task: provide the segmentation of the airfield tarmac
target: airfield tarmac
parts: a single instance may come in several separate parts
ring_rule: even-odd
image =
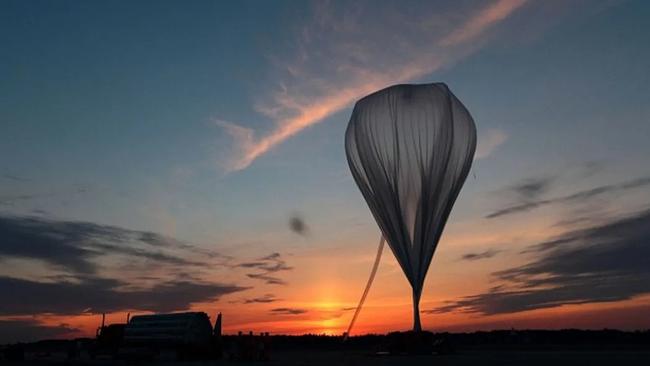
[[[387,366],[422,365],[460,366],[523,365],[529,366],[594,365],[650,365],[650,351],[556,351],[543,351],[539,352],[525,351],[482,351],[469,351],[451,355],[429,355],[379,356],[367,353],[355,352],[318,351],[314,352],[303,351],[277,352],[274,356],[273,364],[282,365],[326,366],[337,365],[364,366],[369,365]]]
[[[248,365],[326,366],[342,365],[359,366],[373,365],[382,366],[415,366],[426,365],[457,366],[526,365],[524,366],[601,365],[650,365],[650,350],[562,351],[492,351],[488,350],[468,351],[450,355],[413,355],[381,356],[359,351],[293,350],[273,352],[273,360],[264,362],[252,362],[223,360],[195,362],[167,362],[163,361],[134,363],[123,361],[111,361],[107,360],[60,362],[30,361],[14,363],[4,363],[8,365],[71,365],[105,366],[114,365],[127,366],[131,365],[144,366],[163,365],[176,366],[185,365],[189,366]]]

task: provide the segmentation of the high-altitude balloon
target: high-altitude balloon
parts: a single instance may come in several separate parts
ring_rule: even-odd
[[[395,85],[366,96],[356,103],[345,136],[346,153],[351,172],[365,199],[383,235],[412,287],[414,319],[413,330],[420,331],[419,303],[426,274],[454,203],[469,172],[476,147],[476,128],[469,112],[444,83],[416,85]]]

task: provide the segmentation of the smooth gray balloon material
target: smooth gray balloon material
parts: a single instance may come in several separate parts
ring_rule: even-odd
[[[414,321],[413,330],[420,331],[419,303],[426,275],[451,210],[470,170],[476,147],[476,127],[469,112],[444,83],[414,85],[395,85],[366,96],[355,104],[345,135],[345,148],[350,169],[383,235],[412,287]]]

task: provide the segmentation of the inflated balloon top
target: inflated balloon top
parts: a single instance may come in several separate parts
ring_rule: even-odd
[[[416,85],[395,85],[366,96],[356,103],[345,136],[346,153],[351,172],[365,199],[383,235],[412,287],[414,312],[414,330],[421,330],[419,315],[419,303],[426,274],[452,208],[470,169],[476,146],[476,127],[469,112],[444,83]]]

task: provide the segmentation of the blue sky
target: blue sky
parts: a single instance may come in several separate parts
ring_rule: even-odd
[[[474,226],[481,235],[491,227],[504,234],[516,226],[529,225],[536,233],[553,222],[593,209],[610,218],[647,208],[647,186],[618,190],[610,196],[568,207],[557,204],[495,224],[483,216],[520,201],[508,190],[519,183],[534,180],[547,182],[540,196],[559,197],[596,187],[627,182],[650,174],[647,158],[650,153],[650,91],[649,4],[644,1],[550,1],[503,0],[492,2],[337,2],[253,1],[231,2],[88,2],[4,1],[0,7],[0,211],[1,215],[87,222],[158,233],[239,258],[253,258],[275,252],[294,257],[296,263],[345,247],[351,257],[371,255],[378,231],[347,169],[342,140],[353,102],[372,90],[397,83],[445,81],[473,115],[479,132],[480,154],[452,215],[447,235],[463,243],[449,257],[473,249],[464,235]],[[521,246],[539,241],[544,234],[528,237],[519,232],[476,243],[476,251],[519,240]],[[296,214],[306,221],[309,234],[302,237],[288,229],[287,221]],[[513,259],[506,257],[483,269],[483,277]],[[293,121],[301,125],[283,137],[275,138]],[[296,277],[309,272],[307,265],[295,265]],[[251,152],[270,139],[274,143],[251,156]],[[359,268],[359,288],[369,264]]]
[[[245,209],[238,203],[252,192],[272,200],[278,193],[299,194],[291,186],[321,188],[319,184],[347,173],[342,150],[342,135],[350,107],[328,116],[323,123],[274,148],[246,171],[224,175],[218,161],[223,158],[224,131],[213,124],[213,120],[228,120],[263,132],[274,122],[255,111],[255,104],[274,86],[277,59],[294,57],[301,32],[315,16],[311,4],[264,3],[197,3],[179,10],[172,4],[131,4],[8,2],[5,6],[2,33],[5,46],[2,68],[2,118],[5,131],[2,135],[2,167],[6,174],[27,178],[31,183],[3,181],[4,194],[68,194],[74,185],[90,186],[87,196],[106,201],[132,196],[145,198],[157,190],[182,202],[166,202],[167,210],[180,210],[180,206],[203,206],[211,199],[233,210]],[[526,20],[528,3],[503,24],[500,33],[485,46],[441,70],[415,78],[412,82],[446,81],[473,112],[480,131],[499,130],[508,137],[493,158],[475,165],[484,186],[497,186],[528,173],[566,163],[607,160],[618,165],[629,165],[629,172],[642,167],[647,135],[648,75],[644,71],[650,57],[643,28],[648,9],[644,2],[624,2],[605,6],[576,3],[576,9],[556,10],[558,19]],[[106,221],[138,223],[128,217],[137,203],[127,198],[117,207],[79,207],[86,198],[71,197],[73,207],[59,208],[57,200],[40,204],[31,200],[17,205],[21,210],[38,209],[73,218],[81,216]],[[318,196],[306,188],[299,201]],[[322,195],[339,195],[329,190]]]

